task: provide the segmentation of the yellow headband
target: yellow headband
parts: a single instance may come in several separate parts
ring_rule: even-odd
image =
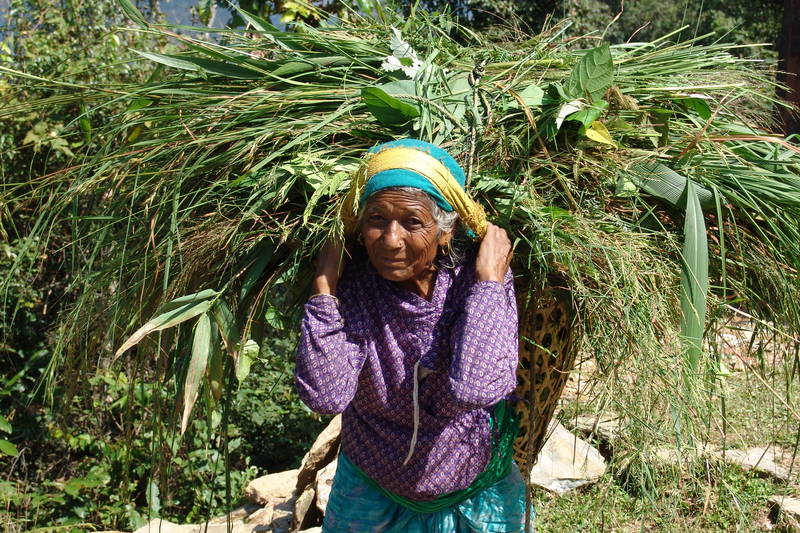
[[[388,148],[370,156],[353,177],[351,186],[341,211],[346,233],[355,232],[357,221],[358,203],[364,184],[373,176],[382,171],[396,169],[405,169],[422,175],[434,186],[459,215],[460,219],[480,240],[485,235],[487,227],[486,215],[482,207],[474,201],[455,179],[445,165],[431,155],[416,149],[401,147]]]

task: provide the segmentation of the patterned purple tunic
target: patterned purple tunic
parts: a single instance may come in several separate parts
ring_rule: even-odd
[[[517,361],[517,314],[511,272],[503,283],[475,280],[474,259],[462,267],[438,270],[430,302],[379,276],[362,252],[349,261],[337,288],[338,299],[325,295],[314,296],[306,303],[296,364],[296,382],[301,398],[312,410],[322,413],[343,413],[343,451],[352,462],[386,489],[413,500],[430,500],[441,494],[466,488],[486,466],[491,449],[490,408],[514,390]],[[420,362],[418,438],[409,462],[403,465],[411,443],[414,426],[413,414],[414,364]]]

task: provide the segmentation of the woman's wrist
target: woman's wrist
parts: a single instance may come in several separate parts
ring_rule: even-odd
[[[327,276],[321,275],[317,275],[314,280],[312,284],[312,292],[314,295],[321,294],[327,294],[332,296],[336,296],[336,284],[330,281]]]

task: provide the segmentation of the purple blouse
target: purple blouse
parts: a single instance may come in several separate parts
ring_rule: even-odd
[[[306,303],[296,364],[296,382],[301,398],[312,410],[322,413],[343,413],[343,451],[354,464],[385,488],[411,500],[430,500],[441,494],[466,488],[486,466],[491,450],[490,407],[513,392],[516,383],[515,372],[518,360],[517,317],[512,275],[508,272],[504,283],[475,280],[473,260],[461,268],[438,270],[430,302],[379,276],[363,252],[348,262],[337,289],[338,299],[324,294],[313,297]],[[418,434],[413,453],[405,465],[414,430],[414,364],[420,362],[418,392],[419,405]]]

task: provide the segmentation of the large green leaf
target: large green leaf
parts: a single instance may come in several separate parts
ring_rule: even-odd
[[[205,373],[212,348],[211,321],[207,313],[203,313],[199,318],[195,329],[192,348],[192,353],[184,383],[183,401],[184,405],[181,424],[181,434],[185,433],[193,406],[196,401],[201,382]]]
[[[16,457],[19,453],[18,448],[14,444],[9,441],[4,439],[0,439],[0,456],[4,455],[8,455],[14,457]]]
[[[264,77],[263,73],[240,66],[224,62],[194,56],[182,55],[183,56],[160,54],[133,50],[138,54],[155,62],[179,69],[241,79],[255,80]]]
[[[148,24],[146,20],[142,14],[130,0],[118,0],[121,8],[129,18],[142,28],[146,28]]]
[[[230,355],[235,357],[238,350],[238,344],[241,335],[234,316],[227,304],[222,301],[218,301],[212,309],[212,314],[218,327],[227,351]]]
[[[581,123],[585,127],[590,127],[594,121],[596,121],[608,107],[608,103],[604,100],[600,100],[593,105],[582,109],[567,116],[566,120],[576,121]]]
[[[593,102],[601,99],[604,94],[611,86],[613,82],[613,63],[609,45],[605,44],[593,49],[585,54],[574,68],[564,88],[571,98],[584,98],[589,97]]]
[[[391,126],[397,126],[406,124],[413,119],[419,116],[420,112],[418,108],[393,97],[382,89],[377,87],[366,87],[361,90],[361,97],[367,107],[380,123]]]
[[[236,369],[236,376],[238,381],[241,382],[249,375],[251,364],[257,359],[259,352],[259,346],[253,339],[248,339],[246,343],[243,345],[238,357]]]
[[[689,180],[665,165],[657,161],[648,161],[631,165],[627,176],[633,183],[650,194],[676,207],[684,207],[684,196]],[[714,206],[714,195],[710,190],[693,183],[693,188],[702,208],[709,208]]]
[[[150,320],[127,339],[116,352],[117,357],[130,348],[137,344],[148,334],[172,327],[206,312],[214,302],[213,298],[218,294],[212,290],[207,290],[179,298],[161,307],[161,313]]]
[[[706,312],[706,298],[708,287],[708,248],[705,221],[695,185],[690,179],[686,185],[685,196],[686,206],[684,228],[683,261],[681,273],[681,333],[686,346],[688,378],[696,373],[701,354]]]

